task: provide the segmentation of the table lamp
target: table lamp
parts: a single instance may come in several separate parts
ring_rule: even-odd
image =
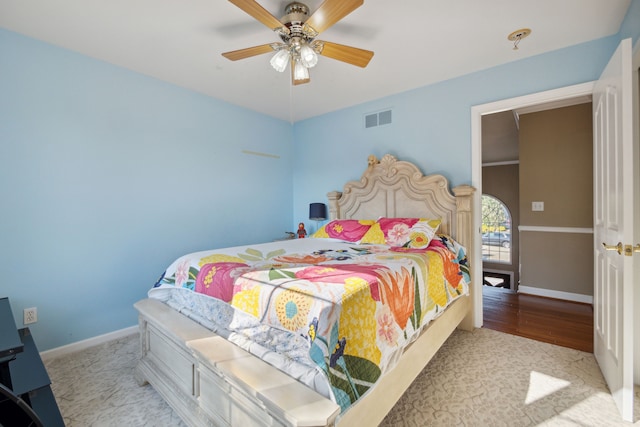
[[[309,207],[309,219],[315,221],[316,221],[316,232],[318,229],[319,221],[325,221],[327,216],[326,205],[323,203],[311,203]]]

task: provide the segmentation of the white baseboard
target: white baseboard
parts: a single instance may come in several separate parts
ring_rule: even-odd
[[[578,302],[582,303],[593,304],[593,296],[566,292],[533,287],[520,285],[518,288],[518,292],[521,293],[553,298]]]
[[[132,335],[138,332],[138,326],[136,325],[116,331],[66,345],[41,352],[40,355],[43,361],[47,361],[95,346],[107,342]]]

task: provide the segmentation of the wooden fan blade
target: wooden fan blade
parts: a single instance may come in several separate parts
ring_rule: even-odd
[[[228,0],[232,3],[260,22],[274,31],[284,32],[285,34],[289,34],[289,29],[280,22],[280,20],[275,17],[254,0]]]
[[[314,43],[319,54],[331,58],[354,65],[365,68],[375,53],[371,51],[334,43],[323,41],[315,41]]]
[[[341,19],[359,7],[364,3],[364,0],[325,0],[320,6],[304,24],[305,30],[313,33],[314,31],[316,35],[324,31],[333,25]]]
[[[223,56],[228,59],[234,61],[243,59],[254,56],[271,52],[274,52],[274,49],[272,48],[272,44],[266,44],[238,50],[222,53]]]

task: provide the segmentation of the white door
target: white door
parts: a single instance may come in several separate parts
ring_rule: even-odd
[[[611,392],[624,420],[633,421],[633,337],[633,288],[634,258],[633,254],[634,192],[634,166],[638,166],[633,149],[632,56],[632,46],[630,38],[622,41],[595,86],[593,96],[594,150],[594,240],[595,251],[594,274],[594,353]]]

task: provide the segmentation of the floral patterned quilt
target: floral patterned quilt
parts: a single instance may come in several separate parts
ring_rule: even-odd
[[[444,310],[453,300],[468,292],[469,274],[465,249],[447,235],[437,235],[424,250],[375,245],[361,245],[330,239],[300,239],[195,253],[180,258],[170,265],[148,296],[153,297],[156,291],[178,288],[205,295],[217,303],[224,302],[233,308],[225,323],[229,329],[237,314],[254,319],[256,323],[289,334],[301,346],[308,363],[326,376],[332,397],[344,410],[367,392],[385,372],[394,367],[404,348],[418,336],[421,329]],[[254,334],[264,337],[264,328]]]

